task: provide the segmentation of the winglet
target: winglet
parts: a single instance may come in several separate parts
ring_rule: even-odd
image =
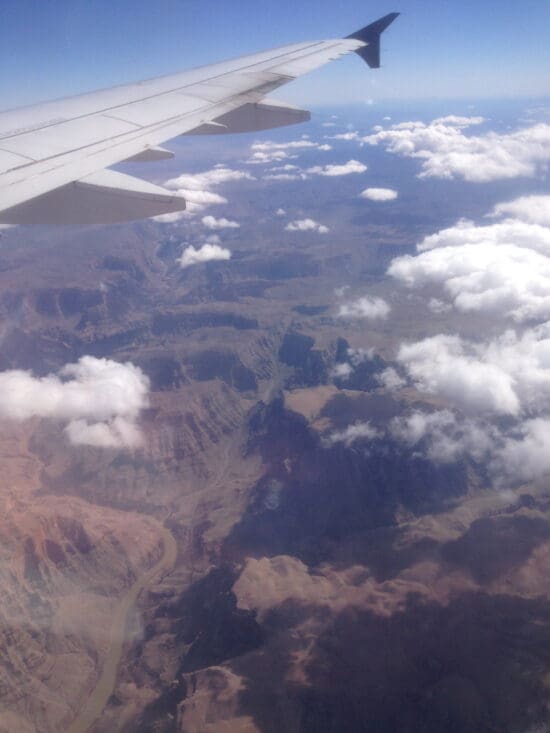
[[[380,37],[382,32],[398,17],[399,13],[395,12],[387,15],[346,37],[363,41],[366,45],[356,50],[356,53],[364,59],[370,68],[380,68]]]

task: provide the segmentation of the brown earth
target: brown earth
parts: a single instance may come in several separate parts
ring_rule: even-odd
[[[150,376],[152,405],[139,418],[145,446],[133,452],[69,446],[61,426],[46,420],[0,425],[0,575],[4,592],[0,604],[0,731],[92,730],[96,733],[167,731],[375,731],[534,731],[547,712],[550,663],[547,629],[550,607],[548,577],[550,492],[545,482],[504,494],[488,489],[482,468],[465,462],[440,469],[388,441],[377,452],[367,445],[325,447],[321,437],[356,420],[384,421],[426,398],[409,389],[393,395],[372,386],[372,373],[347,390],[335,385],[330,376],[342,337],[353,347],[373,348],[385,365],[403,335],[415,335],[419,320],[407,301],[392,295],[393,321],[368,327],[338,320],[333,288],[349,283],[353,292],[387,295],[388,284],[365,275],[367,259],[354,241],[302,244],[300,250],[240,238],[232,261],[182,270],[174,263],[185,231],[149,223],[132,226],[51,233],[12,230],[4,233],[0,261],[1,369],[18,368],[46,374],[87,353],[136,363]],[[168,531],[175,542],[175,567],[163,564]],[[113,654],[112,628],[125,631]],[[386,232],[391,251],[401,251],[393,234]],[[424,320],[423,334],[441,327]],[[103,673],[111,664],[114,682]]]

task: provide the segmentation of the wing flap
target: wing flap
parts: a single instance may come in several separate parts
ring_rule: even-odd
[[[157,215],[185,211],[185,199],[168,190],[146,181],[116,171],[104,170],[46,193],[2,212],[2,221],[10,224],[83,225],[102,223],[114,223],[146,218]]]
[[[267,99],[259,103],[247,103],[238,108],[219,117],[214,120],[184,134],[187,135],[199,135],[226,134],[259,131],[300,123],[309,120],[311,116],[310,112],[273,100]]]
[[[132,156],[121,161],[125,163],[148,162],[153,162],[162,160],[173,159],[175,156],[173,152],[160,146],[146,146],[144,149]]]

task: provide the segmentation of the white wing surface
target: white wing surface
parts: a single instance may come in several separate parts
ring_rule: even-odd
[[[0,221],[8,223],[46,223],[50,224],[113,222],[184,210],[186,201],[171,192],[149,183],[114,171],[104,170],[117,163],[132,160],[156,160],[171,155],[160,144],[181,134],[215,134],[266,129],[309,119],[309,113],[264,99],[270,92],[302,75],[350,52],[359,53],[372,68],[379,66],[379,35],[398,15],[393,12],[347,38],[294,44],[189,71],[52,102],[0,113]]]

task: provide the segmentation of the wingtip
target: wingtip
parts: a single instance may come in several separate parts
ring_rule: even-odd
[[[398,12],[392,12],[380,18],[372,23],[349,35],[347,38],[360,40],[366,44],[355,52],[372,68],[380,68],[380,37],[382,33],[401,14]]]

